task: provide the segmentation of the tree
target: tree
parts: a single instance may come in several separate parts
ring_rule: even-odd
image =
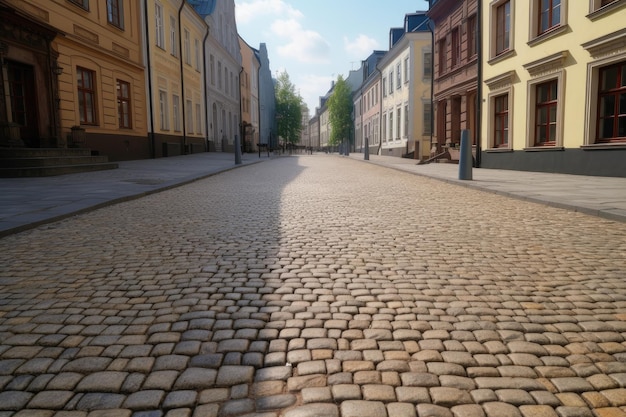
[[[327,104],[329,112],[329,121],[331,125],[331,132],[329,140],[329,144],[334,146],[341,143],[345,140],[349,140],[350,136],[350,132],[352,125],[352,115],[353,106],[350,85],[344,80],[342,75],[339,75]]]
[[[278,75],[276,82],[276,114],[278,135],[285,141],[292,144],[298,143],[300,139],[300,135],[302,127],[302,114],[303,100],[301,96],[296,92],[295,87],[291,82],[289,76],[285,70]]]

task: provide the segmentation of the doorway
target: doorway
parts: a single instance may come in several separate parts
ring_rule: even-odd
[[[33,66],[28,65],[8,60],[7,67],[11,112],[12,121],[20,126],[20,137],[27,147],[40,147],[39,137],[38,108],[35,84],[35,72]]]

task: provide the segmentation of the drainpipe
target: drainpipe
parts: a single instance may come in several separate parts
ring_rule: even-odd
[[[146,66],[148,74],[147,78],[148,82],[148,98],[150,125],[148,134],[150,150],[150,156],[152,159],[156,158],[154,127],[153,95],[152,80],[152,70],[151,65],[149,33],[148,14],[148,6],[147,4],[148,0],[143,2],[144,9],[145,41],[145,48]]]
[[[381,85],[380,95],[379,100],[379,141],[378,151],[377,154],[382,154],[382,125],[381,121],[382,117],[382,110],[383,96],[382,91],[383,85],[382,72],[378,66],[379,62],[377,62],[376,65],[376,71],[378,72]]]
[[[240,146],[243,148],[245,145],[245,127],[243,119],[242,98],[241,80],[242,80],[241,76],[244,70],[244,67],[242,66],[239,73],[239,88],[238,86],[239,91],[239,95],[240,103],[239,109],[240,131]]]
[[[428,27],[431,34],[431,84],[430,88],[431,102],[430,127],[430,144],[431,150],[433,146],[434,134],[434,114],[435,110],[434,95],[434,52],[435,48],[434,37],[434,22],[429,17],[428,23]]]
[[[203,103],[205,106],[205,130],[206,132],[205,137],[206,151],[209,152],[209,129],[208,91],[207,71],[206,52],[206,43],[210,33],[210,28],[205,21],[207,31],[203,40],[203,76],[204,98]]]
[[[479,0],[477,7],[477,56],[478,60],[477,65],[477,90],[476,121],[476,167],[479,168],[481,163],[481,124],[482,97],[483,61],[482,30],[482,2]]]
[[[185,154],[187,146],[186,127],[186,107],[184,77],[183,49],[182,38],[182,11],[187,1],[183,0],[180,7],[178,11],[179,39],[179,55],[180,69],[181,91],[181,98],[182,120],[181,120],[183,132],[183,154]]]

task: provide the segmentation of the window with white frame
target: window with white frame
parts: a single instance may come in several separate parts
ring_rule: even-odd
[[[167,92],[159,89],[159,104],[160,126],[161,130],[169,130],[169,116],[168,97]]]
[[[493,112],[492,116],[493,122],[492,140],[491,147],[496,148],[509,148],[509,122],[510,118],[509,111],[509,96],[508,92],[503,94],[497,95],[491,98],[491,107]]]
[[[165,38],[164,27],[163,12],[163,8],[161,4],[155,2],[155,35],[157,48],[165,49]]]
[[[174,131],[181,131],[182,127],[180,117],[180,97],[177,95],[173,95],[173,125]]]
[[[407,83],[409,82],[409,57],[405,57],[404,62],[404,82]]]
[[[533,79],[528,84],[527,139],[527,146],[537,148],[552,148],[562,146],[563,113],[564,109],[563,78],[564,69],[558,72]]]
[[[513,50],[513,36],[514,30],[513,26],[514,0],[500,0],[493,2],[490,6],[490,54],[490,58],[496,58],[505,55]]]
[[[387,141],[387,118],[386,114],[383,114],[382,117],[382,130],[381,128],[382,134],[382,141],[385,142]]]
[[[608,9],[620,3],[625,4],[624,0],[591,0],[590,3],[590,13],[594,12],[599,11],[604,8]]]
[[[401,64],[402,63],[398,63],[396,66],[396,89],[400,89],[402,85],[401,65]]]
[[[393,89],[394,83],[394,74],[392,69],[389,73],[389,94],[393,94],[394,88]]]
[[[185,111],[186,117],[186,131],[189,133],[193,133],[193,120],[192,101],[190,100],[186,100],[186,113]]]
[[[598,113],[596,123],[596,143],[621,142],[626,142],[626,61],[622,61],[617,63],[606,66],[599,69],[598,96]]]
[[[217,75],[218,83],[218,87],[221,91],[222,87],[222,64],[219,60],[218,63],[218,70]]]
[[[387,96],[387,79],[385,76],[382,81],[382,96],[385,97]]]
[[[532,46],[534,38],[540,41],[547,37],[551,37],[563,31],[556,29],[564,28],[567,24],[567,10],[568,0],[532,0],[530,3],[531,41]]]
[[[406,138],[410,137],[409,136],[409,116],[408,111],[409,113],[409,107],[407,103],[404,108],[404,127],[403,136]]]
[[[202,70],[201,69],[201,60],[200,47],[199,45],[200,43],[198,39],[194,39],[194,45],[195,65],[195,69],[198,71]]]
[[[431,125],[432,123],[432,103],[430,102],[423,102],[423,116],[422,120],[423,124],[423,130],[422,128],[423,135],[430,135],[432,131]]]
[[[191,65],[191,53],[190,42],[191,44],[190,38],[190,34],[189,30],[185,29],[184,30],[184,45],[185,63],[189,65]]]
[[[432,74],[432,52],[428,51],[423,53],[423,78],[431,78]]]
[[[398,140],[401,138],[401,134],[402,130],[401,130],[402,110],[399,106],[396,110],[397,115],[396,120],[396,140]]]
[[[202,118],[201,105],[197,103],[195,105],[196,132],[197,134],[201,134],[203,133],[202,126]]]
[[[394,137],[393,132],[394,125],[393,123],[394,115],[394,111],[392,110],[390,111],[389,112],[389,124],[388,129],[389,127],[388,139],[389,141],[393,141]]]
[[[176,33],[177,32],[176,19],[174,16],[170,16],[170,46],[171,54],[174,56],[178,56],[177,38]]]
[[[215,60],[213,55],[211,53],[210,58],[210,73],[211,85],[215,86]]]

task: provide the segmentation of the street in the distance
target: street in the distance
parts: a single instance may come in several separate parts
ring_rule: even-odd
[[[242,167],[175,188],[0,238],[0,417],[48,416],[63,417],[211,417],[234,416],[281,417],[339,416],[344,417],[533,417],[626,416],[626,223],[485,192],[350,159],[318,154],[274,159]]]

